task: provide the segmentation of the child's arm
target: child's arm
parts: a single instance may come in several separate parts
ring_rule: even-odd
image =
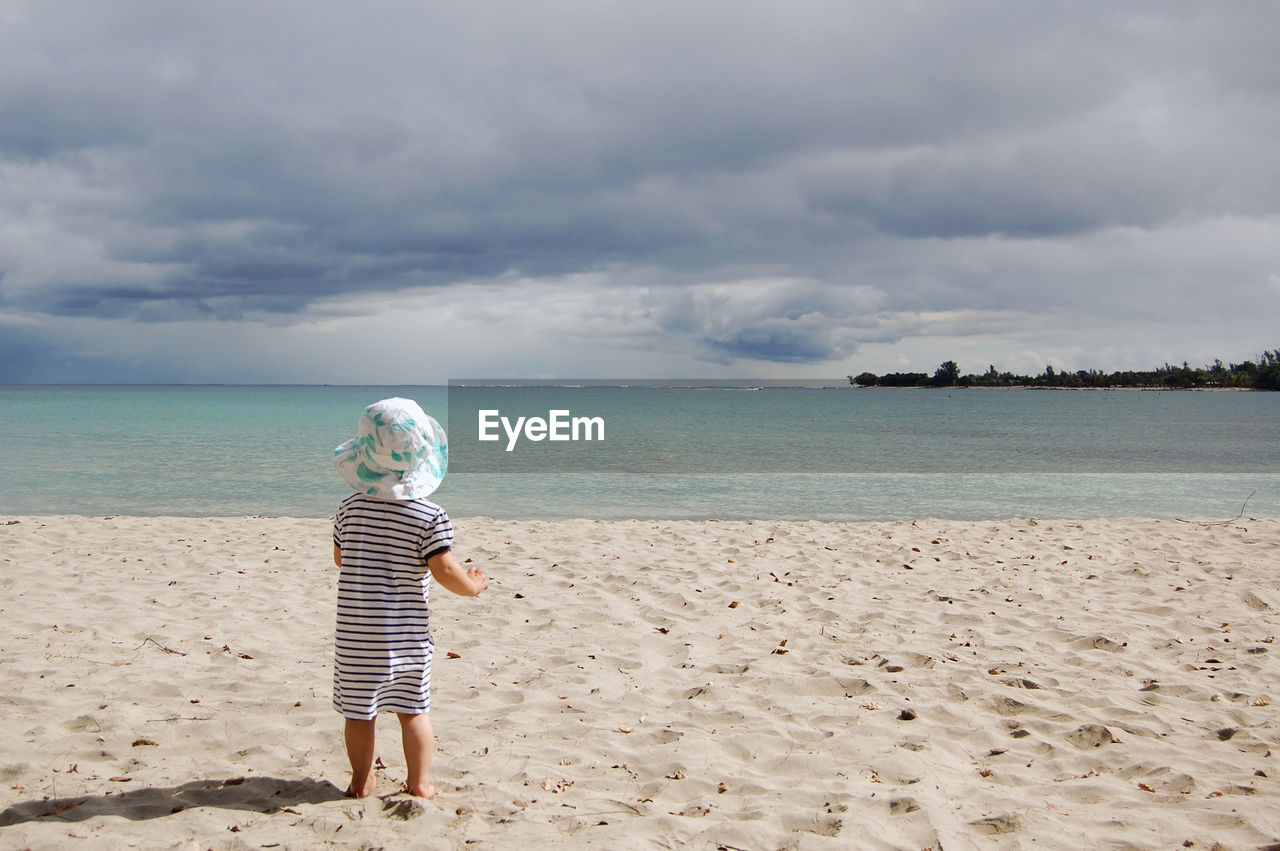
[[[427,560],[428,567],[436,581],[452,592],[464,596],[477,596],[488,587],[488,581],[480,567],[463,568],[453,556],[452,551],[445,551],[432,556]]]

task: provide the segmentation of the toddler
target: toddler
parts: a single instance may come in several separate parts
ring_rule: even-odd
[[[341,568],[338,586],[333,695],[334,708],[345,717],[344,739],[353,774],[346,794],[361,799],[374,792],[375,721],[381,710],[398,714],[408,772],[405,791],[429,799],[436,794],[429,775],[435,737],[429,715],[433,640],[429,631],[428,593],[431,576],[452,593],[475,597],[489,586],[481,568],[464,569],[452,555],[453,529],[444,509],[426,499],[441,483],[448,462],[445,431],[412,400],[391,397],[367,407],[359,421],[357,437],[334,449],[334,466],[355,491],[340,503],[334,525],[334,561]]]

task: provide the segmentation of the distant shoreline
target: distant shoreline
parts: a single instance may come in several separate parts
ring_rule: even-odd
[[[1245,393],[1256,392],[1268,392],[1246,387],[1150,387],[1136,385],[1128,385],[1104,387],[1083,387],[1020,385],[997,386],[977,385],[949,385],[943,386],[923,385],[901,386],[859,385],[850,385],[850,390],[917,391],[957,390],[972,391],[1005,391],[1024,390],[1047,391],[1096,392],[1171,392],[1176,393],[1199,392]]]

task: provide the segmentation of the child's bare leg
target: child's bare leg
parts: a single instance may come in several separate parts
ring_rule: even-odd
[[[433,798],[437,791],[430,781],[430,770],[434,744],[434,734],[429,714],[410,715],[398,714],[402,730],[403,747],[408,769],[407,790],[409,794],[425,798]]]
[[[352,778],[348,793],[351,797],[364,798],[372,794],[376,785],[376,778],[373,773],[375,754],[375,743],[376,719],[368,720],[345,719],[344,735],[346,748],[352,771]]]

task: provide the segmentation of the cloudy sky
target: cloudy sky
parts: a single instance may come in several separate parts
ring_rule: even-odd
[[[966,371],[1152,367],[1167,362],[1243,361],[1280,344],[1280,4],[1259,2],[692,2],[211,0],[207,2],[8,0],[0,6],[0,382],[157,382],[441,383],[452,377],[784,377],[931,369],[952,358]]]

